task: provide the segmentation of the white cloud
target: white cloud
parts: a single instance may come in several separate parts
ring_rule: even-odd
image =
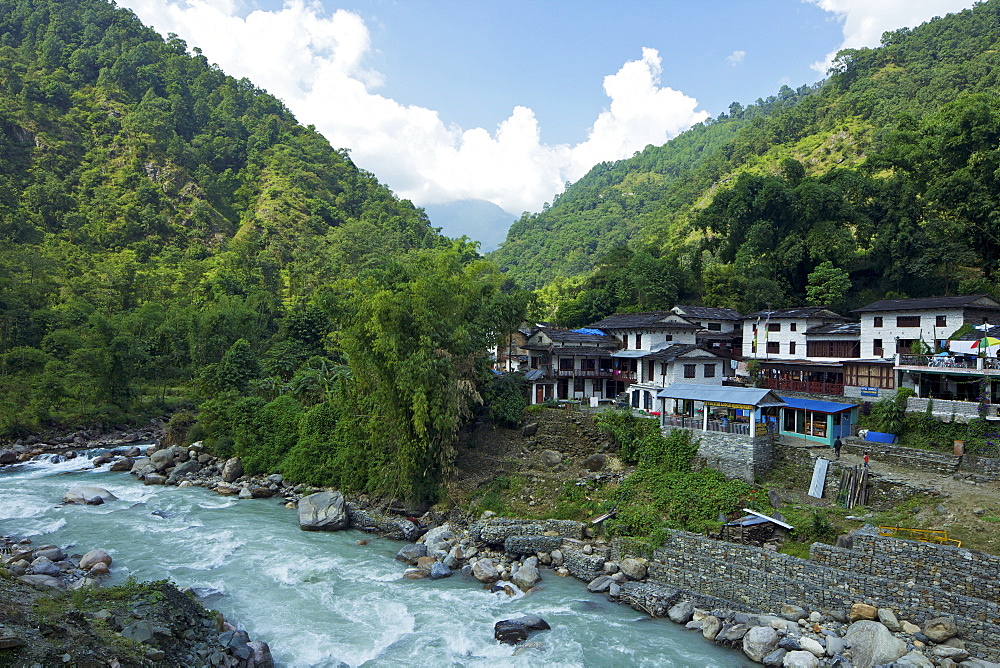
[[[586,140],[574,146],[541,144],[538,122],[532,110],[518,105],[496,129],[447,127],[435,110],[402,104],[374,92],[382,82],[381,74],[365,67],[365,56],[373,49],[367,27],[358,15],[341,9],[328,16],[318,3],[287,0],[280,11],[254,11],[242,19],[233,0],[118,0],[163,34],[173,31],[232,76],[245,77],[283,100],[301,122],[315,125],[335,147],[350,147],[353,160],[391,186],[397,194],[424,205],[463,199],[486,199],[513,213],[538,209],[570,180],[576,180],[597,162],[625,158],[649,144],[661,144],[709,115],[696,109],[696,100],[659,83],[663,65],[656,49],[643,49],[641,60],[626,62],[617,73],[604,77],[604,89],[610,99],[609,107],[598,116]]]
[[[726,61],[732,66],[736,66],[740,64],[745,60],[746,52],[742,50],[734,50],[732,54],[726,57]]]
[[[812,68],[825,76],[838,50],[850,48],[877,47],[883,33],[905,27],[915,27],[935,17],[957,12],[974,5],[975,0],[806,0],[835,15],[843,25],[843,41],[837,49],[828,54],[824,61],[813,63]]]

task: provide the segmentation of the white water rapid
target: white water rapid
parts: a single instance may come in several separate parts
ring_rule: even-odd
[[[204,603],[270,646],[277,664],[284,666],[743,666],[742,653],[723,649],[666,620],[653,619],[586,591],[584,584],[544,569],[539,591],[515,597],[485,592],[476,582],[458,575],[439,581],[402,579],[403,565],[393,559],[402,544],[353,531],[330,533],[300,531],[295,512],[284,508],[275,500],[238,500],[195,487],[144,486],[128,474],[92,468],[86,456],[62,462],[34,461],[0,469],[0,535],[32,538],[35,545],[54,544],[78,553],[104,547],[114,557],[112,582],[120,582],[130,573],[143,580],[168,579],[210,595]],[[553,628],[530,636],[542,646],[516,649],[493,641],[494,622],[528,613],[541,615]],[[58,505],[68,487],[82,484],[105,487],[120,499],[100,506]]]

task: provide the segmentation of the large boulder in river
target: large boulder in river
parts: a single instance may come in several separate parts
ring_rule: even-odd
[[[300,500],[298,506],[299,523],[302,530],[315,531],[334,531],[348,527],[348,516],[343,496],[339,490],[332,492],[320,492],[305,497]]]
[[[165,448],[155,452],[150,455],[150,463],[156,470],[156,471],[161,473],[174,466],[175,460],[175,454],[172,448]]]
[[[100,563],[110,566],[112,562],[112,558],[104,549],[95,549],[84,554],[79,563],[80,570],[90,570],[95,564]]]
[[[0,450],[0,465],[11,464],[17,462],[17,453],[12,450]]]
[[[852,623],[845,636],[845,641],[851,645],[853,656],[853,665],[864,668],[876,665],[889,664],[895,661],[907,653],[907,646],[905,642],[893,636],[885,626],[878,622],[867,620],[862,620]]]
[[[244,475],[242,463],[237,456],[226,461],[223,467],[222,474],[223,481],[229,483],[233,482]]]
[[[541,578],[537,566],[537,559],[533,556],[524,561],[512,578],[513,583],[523,591],[528,592]]]
[[[87,486],[76,486],[71,488],[63,495],[62,502],[66,504],[100,505],[108,501],[112,501],[118,498],[107,490],[99,487]]]
[[[181,480],[186,475],[200,471],[202,465],[195,459],[191,459],[180,464],[175,467],[168,478],[168,484],[175,484]]]

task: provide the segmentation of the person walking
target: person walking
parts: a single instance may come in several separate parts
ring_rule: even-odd
[[[863,459],[865,469],[869,467],[869,453],[865,452]]]
[[[835,440],[833,446],[835,452],[836,460],[837,458],[839,461],[842,446],[842,442],[839,436]]]

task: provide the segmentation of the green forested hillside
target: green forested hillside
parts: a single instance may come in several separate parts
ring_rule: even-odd
[[[173,35],[165,39],[141,24],[132,13],[100,0],[0,0],[0,437],[46,428],[112,422],[180,407],[199,408],[198,421],[179,419],[174,434],[203,437],[221,453],[240,452],[253,470],[285,469],[296,478],[425,496],[448,463],[453,431],[481,393],[487,335],[518,321],[521,299],[472,248],[440,237],[420,210],[399,199],[313,130],[299,125],[281,102],[246,81],[229,77]]]
[[[842,51],[828,79],[814,87],[782,88],[779,94],[744,108],[735,102],[728,112],[658,147],[648,147],[632,159],[598,165],[541,213],[524,215],[510,230],[506,244],[490,256],[512,276],[530,287],[543,287],[548,308],[564,323],[575,324],[618,310],[670,307],[678,299],[749,310],[815,300],[844,308],[891,293],[918,296],[968,290],[995,290],[996,245],[992,214],[997,208],[997,178],[993,171],[998,134],[997,97],[1000,90],[1000,2],[992,0],[960,13],[883,35],[880,48]],[[669,288],[644,292],[637,274],[654,261],[667,268]]]

